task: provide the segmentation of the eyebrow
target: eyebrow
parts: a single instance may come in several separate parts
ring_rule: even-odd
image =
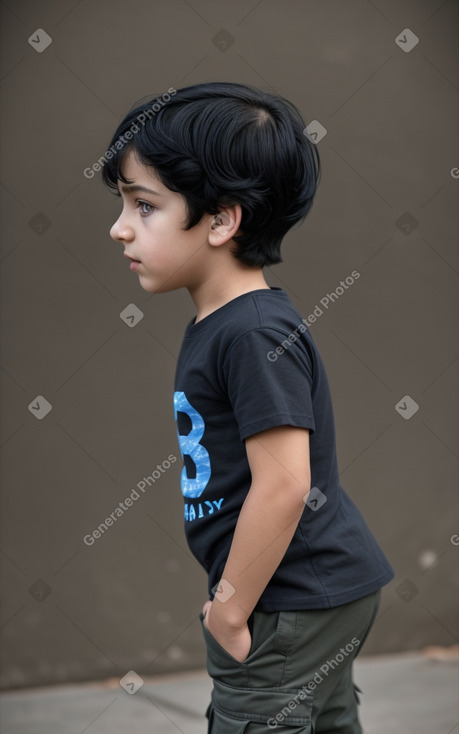
[[[122,185],[120,188],[123,193],[129,193],[138,191],[152,194],[156,196],[164,196],[160,193],[146,187],[139,185]]]

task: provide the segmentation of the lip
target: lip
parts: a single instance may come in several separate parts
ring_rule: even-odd
[[[132,270],[136,270],[138,265],[142,264],[141,263],[141,261],[135,259],[126,253],[123,253],[125,257],[126,257],[131,260],[130,269]]]

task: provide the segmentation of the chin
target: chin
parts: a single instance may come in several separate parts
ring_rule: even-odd
[[[150,294],[152,294],[161,292],[161,289],[157,287],[150,283],[145,284],[140,283],[141,286],[144,291]]]
[[[164,293],[176,290],[179,286],[173,284],[172,280],[167,278],[162,282],[156,279],[146,278],[143,279],[141,275],[139,278],[139,282],[142,288],[147,292],[151,294],[158,293]]]
[[[140,285],[142,289],[149,293],[154,293],[157,289],[157,279],[150,273],[146,274],[138,273],[138,280]]]

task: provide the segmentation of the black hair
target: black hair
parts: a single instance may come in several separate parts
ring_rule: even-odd
[[[320,160],[317,148],[305,131],[305,123],[297,107],[286,99],[244,84],[221,82],[209,82],[177,89],[171,88],[161,97],[139,103],[122,119],[103,158],[102,177],[105,184],[118,192],[118,180],[129,183],[122,173],[123,159],[128,150],[133,149],[139,162],[154,168],[155,173],[167,188],[182,195],[186,199],[187,218],[184,229],[188,230],[198,224],[204,214],[217,214],[220,206],[240,204],[242,211],[241,234],[232,237],[238,247],[231,252],[245,264],[259,267],[281,262],[280,245],[285,234],[293,225],[304,220],[311,207],[320,177]]]

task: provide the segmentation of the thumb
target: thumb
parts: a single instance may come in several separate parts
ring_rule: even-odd
[[[212,603],[209,599],[208,601],[206,601],[203,607],[202,612],[204,615],[204,617],[212,605]]]

